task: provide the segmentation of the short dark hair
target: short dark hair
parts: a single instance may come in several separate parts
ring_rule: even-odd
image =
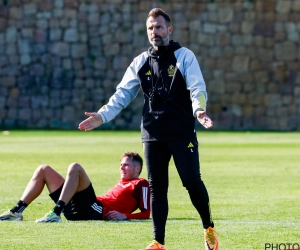
[[[131,158],[130,159],[135,165],[139,165],[141,168],[139,174],[141,173],[143,165],[143,160],[141,156],[136,152],[131,151],[127,151],[129,152],[125,152],[121,157],[120,160],[121,160],[125,157]]]
[[[151,10],[150,11],[147,17],[147,21],[149,17],[152,17],[157,18],[158,16],[162,16],[165,20],[167,26],[170,26],[171,20],[170,16],[164,11],[162,9],[158,8],[154,8]]]

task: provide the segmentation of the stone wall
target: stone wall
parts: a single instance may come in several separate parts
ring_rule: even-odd
[[[0,128],[37,128],[76,129],[79,122],[83,120],[85,111],[96,111],[107,102],[132,59],[149,47],[145,27],[145,18],[152,7],[161,7],[171,15],[174,30],[172,38],[194,51],[198,59],[206,82],[209,99],[207,112],[214,120],[216,130],[300,130],[300,72],[299,68],[300,50],[299,42],[300,26],[300,0],[294,0],[219,1],[205,0],[172,0],[148,1],[124,0],[0,0]],[[143,99],[140,92],[138,96],[119,116],[103,127],[111,129],[139,129]]]

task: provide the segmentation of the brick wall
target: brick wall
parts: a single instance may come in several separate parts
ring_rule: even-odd
[[[161,7],[170,14],[174,30],[172,38],[194,51],[199,61],[206,83],[209,99],[207,112],[214,120],[216,129],[225,130],[300,130],[300,69],[299,65],[300,53],[299,39],[300,29],[300,0],[217,1],[207,0],[198,1],[180,0],[166,1],[106,0],[0,0],[0,128],[39,128],[76,129],[79,122],[83,120],[85,111],[96,111],[108,101],[132,59],[149,47],[145,27],[145,18],[152,7]],[[106,124],[104,128],[139,129],[143,99],[140,92],[137,99],[110,123]]]

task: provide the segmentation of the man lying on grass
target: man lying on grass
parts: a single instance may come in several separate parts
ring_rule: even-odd
[[[73,163],[69,166],[66,178],[65,179],[58,173],[48,165],[41,165],[36,169],[19,202],[10,210],[0,215],[0,220],[5,221],[23,221],[22,213],[29,204],[40,195],[46,183],[46,185],[50,193],[49,195],[56,204],[52,211],[46,214],[43,218],[36,220],[37,223],[54,222],[62,222],[60,215],[62,212],[67,220],[115,220],[138,219],[148,219],[150,216],[150,205],[149,184],[147,180],[139,177],[142,169],[143,161],[139,154],[134,152],[126,152],[121,156],[120,163],[120,170],[121,178],[114,187],[113,187],[105,194],[101,196],[96,196],[90,180],[82,166],[77,163]],[[139,208],[141,212],[132,213]]]

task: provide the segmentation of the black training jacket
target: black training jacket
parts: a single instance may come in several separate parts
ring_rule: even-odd
[[[170,140],[190,137],[194,135],[195,118],[194,117],[195,112],[200,109],[206,110],[207,95],[206,91],[206,87],[198,62],[193,52],[186,48],[180,46],[179,42],[170,41],[170,45],[158,47],[157,52],[151,47],[145,52],[136,57],[127,69],[123,78],[119,85],[107,104],[102,107],[98,112],[101,116],[104,123],[110,121],[135,98],[139,90],[142,89],[144,96],[144,102],[143,115],[141,125],[142,137],[142,141]]]

